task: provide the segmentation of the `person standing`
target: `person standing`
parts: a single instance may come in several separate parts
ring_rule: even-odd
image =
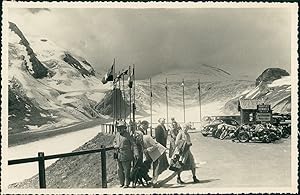
[[[141,136],[140,135],[140,134],[145,135],[146,135],[147,130],[149,126],[149,123],[145,120],[141,122],[137,130],[134,134],[135,139],[139,155],[139,161],[143,161],[144,156],[143,155],[143,146],[142,139],[136,139]]]
[[[143,120],[140,124],[138,128],[138,130],[142,132],[144,136],[145,135],[147,134],[147,131],[149,127],[149,122],[145,120]]]
[[[176,138],[175,144],[177,147],[182,146],[184,146],[182,154],[181,154],[183,158],[181,159],[185,159],[185,163],[184,161],[182,168],[178,172],[177,183],[181,184],[185,184],[184,183],[181,179],[180,175],[182,171],[189,170],[191,170],[193,178],[194,183],[198,183],[201,182],[197,179],[196,174],[196,168],[194,159],[193,154],[192,154],[190,149],[191,145],[192,145],[190,136],[188,132],[188,131],[190,128],[190,124],[186,124],[183,126],[183,130],[181,130],[178,134]]]
[[[166,152],[164,152],[158,159],[153,162],[153,179],[152,181],[154,186],[156,186],[157,180],[159,175],[164,171],[168,169],[169,165],[166,154]],[[159,124],[155,129],[155,137],[156,141],[162,145],[162,146],[166,147],[167,141],[168,132],[165,126],[165,119],[163,118],[161,118],[158,120]]]
[[[178,123],[176,122],[174,117],[171,118],[170,134],[170,142],[169,157],[170,158],[172,157],[175,147],[175,141],[180,129],[180,127]]]
[[[128,188],[130,183],[130,177],[131,163],[134,159],[138,159],[138,152],[136,144],[134,140],[130,135],[128,131],[126,131],[126,123],[123,121],[118,121],[117,126],[117,133],[114,140],[114,147],[117,151],[118,172],[120,183],[120,187]]]

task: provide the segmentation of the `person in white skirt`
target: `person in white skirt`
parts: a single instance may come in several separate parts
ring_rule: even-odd
[[[178,134],[176,137],[176,139],[175,143],[176,147],[185,147],[181,149],[185,152],[182,153],[183,156],[181,156],[183,160],[183,164],[182,168],[178,171],[177,183],[181,184],[185,184],[184,183],[181,179],[180,175],[182,171],[191,170],[193,178],[194,183],[198,183],[200,182],[196,176],[196,168],[194,158],[192,153],[191,152],[190,148],[192,145],[190,136],[188,132],[188,131],[190,128],[190,124],[185,124],[184,123],[183,128]]]

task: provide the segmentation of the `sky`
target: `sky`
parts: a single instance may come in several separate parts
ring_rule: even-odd
[[[77,8],[59,9],[36,9],[12,8],[8,11],[9,21],[16,23],[24,34],[39,35],[44,36],[61,46],[87,59],[98,72],[102,72],[110,67],[115,57],[117,70],[135,64],[137,79],[143,79],[172,69],[196,67],[202,64],[206,64],[221,68],[233,74],[246,75],[253,80],[267,68],[276,67],[282,68],[290,72],[291,68],[291,10],[286,8],[242,8],[238,9],[222,8],[158,9],[133,9],[91,8],[81,9]]]

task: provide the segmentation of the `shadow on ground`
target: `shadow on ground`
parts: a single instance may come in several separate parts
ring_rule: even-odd
[[[213,182],[221,179],[207,179],[205,180],[200,180],[200,182],[199,183],[195,183],[191,181],[192,182],[186,182],[183,184],[168,184],[168,183],[161,186],[161,187],[166,188],[178,188],[187,187],[187,185],[192,184],[196,185]]]

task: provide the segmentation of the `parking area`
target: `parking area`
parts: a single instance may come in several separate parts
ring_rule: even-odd
[[[236,143],[229,140],[222,140],[209,137],[205,137],[198,131],[191,131],[190,134],[192,139],[193,145],[191,149],[196,161],[197,169],[197,175],[200,180],[199,184],[192,183],[191,172],[189,171],[182,172],[182,180],[187,183],[182,185],[176,184],[176,176],[161,186],[163,187],[172,188],[185,187],[194,188],[208,188],[249,187],[291,187],[291,138],[281,139],[272,143]],[[163,180],[173,173],[170,171],[165,171],[158,179]]]

